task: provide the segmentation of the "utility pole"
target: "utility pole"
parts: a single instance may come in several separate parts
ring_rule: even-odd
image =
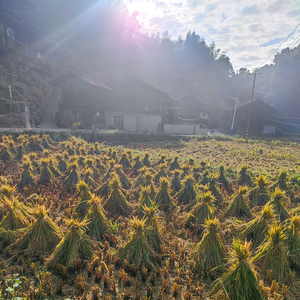
[[[10,123],[10,128],[12,128],[12,100],[13,102],[12,93],[12,89],[10,85],[7,87],[9,87],[10,99],[10,121],[11,125]]]
[[[251,99],[249,111],[248,116],[248,120],[247,125],[246,134],[245,138],[247,143],[248,143],[248,141],[250,125],[252,110],[253,98],[255,85],[256,79],[256,75],[260,73],[254,73],[254,78],[253,83]]]
[[[239,95],[238,94],[236,98],[232,97],[228,97],[234,99],[236,101],[234,111],[232,123],[230,131],[230,135],[231,137],[233,133],[233,129],[235,120],[237,105],[239,104],[239,100],[238,99]]]

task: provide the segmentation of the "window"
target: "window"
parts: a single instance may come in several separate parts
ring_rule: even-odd
[[[114,116],[114,127],[117,128],[124,128],[124,116]]]
[[[7,27],[7,36],[11,37],[13,40],[15,38],[14,34],[14,30],[9,27],[8,29]]]

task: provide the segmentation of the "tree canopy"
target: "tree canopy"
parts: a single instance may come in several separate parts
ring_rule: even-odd
[[[210,103],[224,103],[231,104],[229,96],[241,95],[240,101],[249,101],[251,93],[253,79],[252,72],[244,68],[234,72],[230,59],[214,42],[209,45],[198,33],[190,31],[184,36],[172,39],[167,31],[154,34],[145,32],[138,20],[138,12],[130,13],[121,1],[73,0],[39,0],[30,14],[32,22],[42,28],[49,38],[70,49],[76,53],[74,63],[81,66],[89,66],[88,68],[80,67],[85,72],[98,72],[102,75],[102,79],[108,83],[126,78],[137,77],[169,93],[171,97],[175,97],[190,93]],[[300,58],[299,47],[291,49],[287,48],[276,54],[272,64],[261,67],[258,71],[262,73],[257,79],[255,97],[259,97],[283,112],[293,113],[299,104],[297,93],[299,93]]]

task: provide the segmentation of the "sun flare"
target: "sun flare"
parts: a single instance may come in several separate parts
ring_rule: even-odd
[[[131,1],[126,3],[129,11],[132,13],[136,11],[140,13],[139,17],[137,18],[141,21],[147,21],[152,18],[158,16],[158,12],[157,8],[155,4],[151,2],[135,1]]]

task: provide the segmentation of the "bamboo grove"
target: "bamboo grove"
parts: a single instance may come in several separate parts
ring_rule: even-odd
[[[31,135],[21,134],[17,136],[2,136],[0,152],[0,288],[2,299],[102,299],[224,299],[243,300],[266,299],[300,299],[300,175],[299,169],[280,168],[273,174],[247,166],[245,159],[239,165],[231,166],[229,155],[227,164],[207,161],[205,156],[184,155],[184,150],[162,148],[149,145],[130,147],[113,147],[97,143],[88,143],[82,139],[73,137],[65,141],[55,142],[47,135]]]

